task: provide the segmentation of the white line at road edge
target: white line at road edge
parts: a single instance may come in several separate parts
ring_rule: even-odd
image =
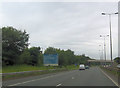
[[[43,78],[32,80],[23,82],[10,85],[7,86],[14,86],[27,83],[39,80],[44,79],[51,77],[54,77],[52,76],[48,76]]]
[[[59,86],[61,86],[61,84],[57,84],[59,85],[56,85],[56,87]]]
[[[43,79],[50,78],[51,77],[55,77],[57,75],[50,75],[52,76],[48,76],[43,78],[32,80],[27,81],[23,82],[10,85],[7,86],[14,86],[27,83],[40,80]]]
[[[100,69],[111,81],[117,86],[119,85],[109,76],[103,71]]]
[[[57,75],[59,74],[57,74],[53,75],[42,78],[31,80],[19,83],[8,85],[9,86],[14,86],[27,83],[40,80],[43,79],[49,78],[52,77],[59,76]],[[58,75],[60,75],[64,74],[65,73],[62,73]]]

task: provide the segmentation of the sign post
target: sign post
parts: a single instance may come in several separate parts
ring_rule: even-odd
[[[44,61],[43,59],[44,66],[58,66],[58,54],[44,54]]]

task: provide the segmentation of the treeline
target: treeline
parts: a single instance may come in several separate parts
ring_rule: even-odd
[[[69,49],[65,51],[65,50],[58,49],[51,47],[50,47],[46,49],[44,53],[47,54],[58,54],[59,60],[59,65],[65,65],[63,66],[67,65],[78,64],[88,64],[87,61],[87,60],[91,59],[88,57],[84,55],[86,54],[80,55],[75,55],[73,50],[72,52],[70,49]]]
[[[90,58],[84,55],[85,54],[81,55],[76,55],[75,56],[74,51],[70,50],[71,49],[65,50],[57,49],[53,47],[50,47],[46,49],[44,53],[42,53],[41,48],[39,47],[34,47],[28,48],[29,42],[28,44],[29,39],[29,35],[25,30],[23,31],[15,29],[17,28],[9,27],[3,27],[1,28],[0,29],[1,31],[2,29],[2,65],[4,66],[20,64],[34,65],[32,66],[39,65],[43,65],[43,54],[55,54],[57,53],[59,58],[59,65],[62,66],[75,64],[79,64],[83,63],[84,64],[88,64],[87,62]]]

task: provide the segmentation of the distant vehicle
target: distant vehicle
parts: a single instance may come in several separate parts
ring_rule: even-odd
[[[85,69],[89,69],[89,66],[87,65],[86,64]]]
[[[85,65],[84,64],[80,64],[79,66],[79,70],[85,70]]]

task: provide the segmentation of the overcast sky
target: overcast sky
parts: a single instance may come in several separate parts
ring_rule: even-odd
[[[6,3],[1,3],[0,6],[0,27],[7,26],[12,26],[18,29],[23,30],[25,29],[30,35],[30,46],[39,46],[45,49],[50,46],[52,47],[64,49],[64,50],[69,49],[73,50],[76,54],[85,54],[93,58],[99,59],[100,58],[100,54],[99,50],[102,50],[102,47],[99,47],[100,44],[103,45],[103,38],[100,38],[100,35],[105,35],[109,34],[109,21],[108,16],[103,16],[102,17],[101,12],[113,13],[118,11],[118,3],[116,2],[65,2],[17,2],[10,2]],[[116,15],[112,15],[112,28],[113,48],[113,57],[119,56],[118,55],[118,16]],[[110,51],[109,46],[109,37],[106,38],[107,50],[107,59],[110,59],[110,54],[109,56]]]

